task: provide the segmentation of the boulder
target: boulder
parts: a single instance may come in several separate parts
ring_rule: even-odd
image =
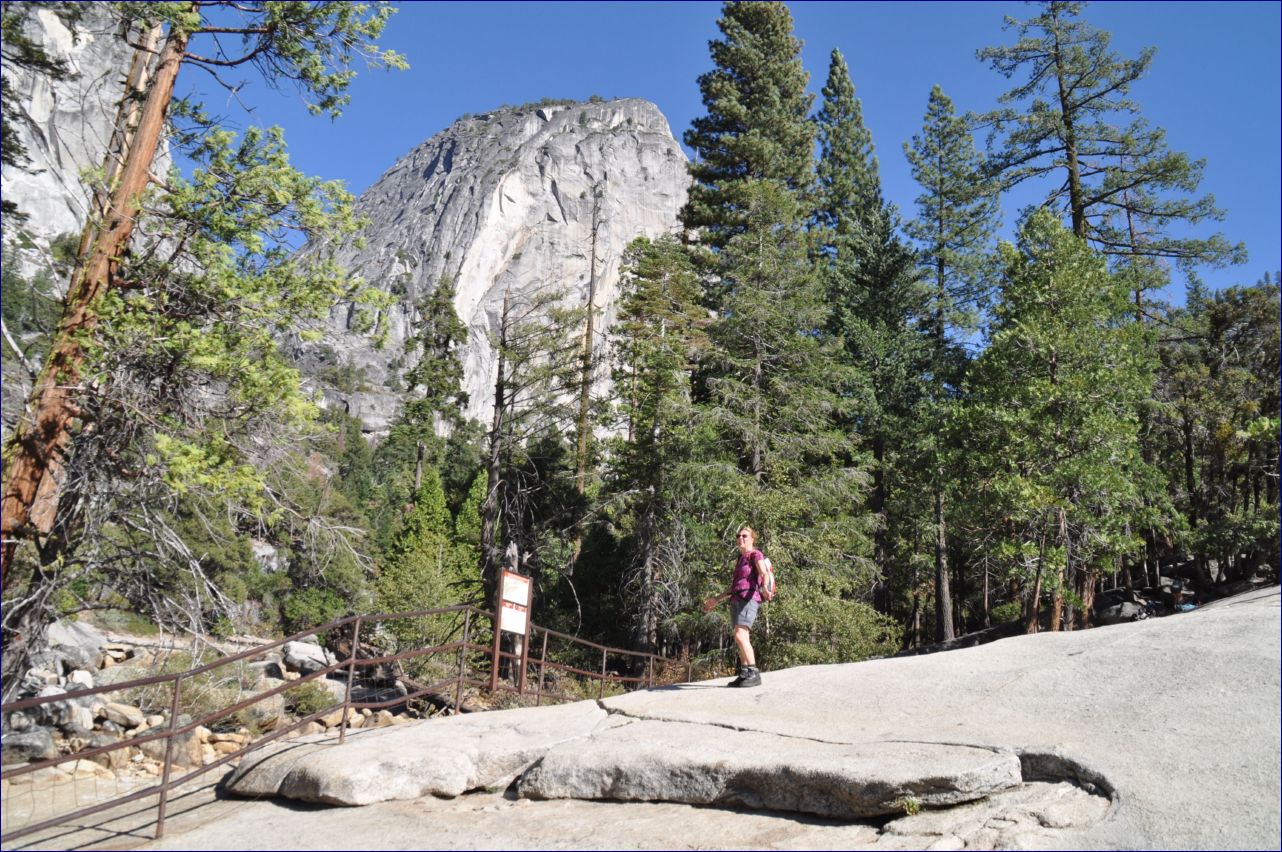
[[[27,730],[31,728],[34,724],[30,716],[22,711],[15,711],[4,717],[4,734],[6,737],[9,733]]]
[[[69,690],[72,685],[85,689],[92,689],[94,685],[93,675],[87,670],[77,669],[67,676],[66,680]]]
[[[279,693],[264,698],[242,710],[253,723],[261,728],[271,728],[284,716],[286,708],[286,693]],[[266,678],[262,678],[256,685],[256,691],[264,692],[281,685],[285,681]]]
[[[91,760],[112,770],[117,770],[129,766],[134,751],[129,747],[123,746],[95,756]],[[87,744],[89,748],[99,748],[116,744],[120,741],[114,736],[104,733],[97,733],[92,736]]]
[[[48,686],[60,686],[61,676],[54,671],[39,667],[30,669],[24,676],[21,685],[20,692],[25,695],[35,695]]]
[[[26,763],[55,758],[59,753],[50,731],[42,727],[33,727],[27,730],[9,733],[3,737],[0,761],[5,765],[16,763]]]
[[[68,694],[66,690],[56,686],[47,686],[38,693],[35,697],[46,698],[56,696],[67,696],[67,700],[53,701],[30,708],[29,713],[35,723],[44,726],[59,728],[74,724],[83,725],[84,716],[77,711],[92,703],[93,696],[88,696],[78,699]]]
[[[80,704],[68,701],[66,708],[66,720],[58,727],[69,735],[86,735],[95,728],[95,715],[91,709]]]
[[[229,793],[248,796],[277,795],[313,802],[352,805],[433,795],[454,796],[475,788],[504,787],[557,743],[586,736],[608,716],[595,702],[586,701],[573,704],[457,716],[422,724],[402,725],[352,733],[343,748],[333,748],[332,739],[311,743],[294,743],[277,749],[270,746],[250,754],[223,784]]]
[[[112,702],[105,704],[102,709],[102,714],[104,718],[124,728],[136,728],[144,724],[146,720],[146,714],[136,706]]]
[[[282,648],[283,660],[286,667],[291,670],[306,674],[313,673],[335,663],[336,659],[333,655],[318,645],[296,641],[286,643]]]
[[[1138,620],[1146,617],[1146,608],[1139,604],[1129,601],[1123,601],[1118,603],[1098,609],[1095,616],[1095,623],[1100,626],[1115,624]]]
[[[175,737],[172,758],[175,765],[187,768],[193,768],[203,764],[203,744],[198,733],[202,729],[198,728]],[[167,738],[161,738],[141,743],[139,747],[145,757],[163,764],[165,757]],[[191,724],[191,717],[184,714],[178,717],[178,727]]]
[[[567,798],[635,801],[663,801],[797,812],[838,819],[863,819],[898,814],[920,807],[943,807],[979,799],[1019,785],[1023,781],[1018,755],[993,749],[934,743],[874,742],[853,745],[829,743],[682,722],[640,721],[606,728],[585,739],[563,743],[552,748],[519,782],[519,795],[539,799]]]
[[[96,679],[99,686],[121,683],[132,680],[144,678],[154,675],[155,671],[140,663],[135,659],[131,659],[128,663],[113,666],[99,671]]]
[[[250,671],[256,673],[258,677],[268,679],[279,680],[283,680],[284,669],[280,661],[270,660],[250,663],[246,666]]]

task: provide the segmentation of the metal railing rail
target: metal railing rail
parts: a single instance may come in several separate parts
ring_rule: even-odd
[[[624,686],[654,686],[657,665],[673,662],[657,655],[609,647],[533,624],[521,655],[499,649],[497,659],[490,644],[476,643],[477,625],[493,630],[494,614],[467,605],[399,613],[350,616],[177,673],[157,675],[50,696],[23,699],[0,706],[5,720],[14,712],[95,695],[161,685],[172,686],[167,727],[113,743],[0,771],[0,778],[7,781],[72,761],[89,760],[111,752],[161,740],[166,742],[161,777],[157,784],[2,833],[0,840],[7,842],[152,796],[158,797],[155,838],[163,837],[168,793],[200,776],[249,754],[341,709],[338,741],[343,744],[354,711],[385,709],[453,689],[454,708],[461,711],[463,690],[468,687],[489,688],[489,679],[470,677],[469,654],[488,661],[490,668],[508,660],[515,672],[515,685],[500,680],[499,690],[525,695],[529,667],[539,672],[533,703],[540,705],[545,697],[563,700],[582,700],[583,696],[545,689],[548,670],[598,681],[597,698],[603,698],[607,682]],[[347,658],[180,724],[183,685],[225,666],[257,658],[300,638],[341,630],[343,640],[350,634],[351,648]],[[174,778],[176,742],[202,727],[226,718],[302,686],[340,673],[345,675],[344,700],[308,714],[283,727],[275,728],[239,748]],[[408,660],[457,652],[457,673],[388,700],[354,701],[351,693],[358,671]],[[462,614],[462,639],[437,645],[373,657],[361,657],[361,628],[379,622]],[[559,639],[601,655],[600,671],[589,670],[548,658],[548,638]],[[644,676],[617,674],[607,668],[610,654],[644,662]],[[542,633],[541,653],[535,658],[528,652],[535,636]],[[685,683],[693,679],[694,661],[686,660]]]

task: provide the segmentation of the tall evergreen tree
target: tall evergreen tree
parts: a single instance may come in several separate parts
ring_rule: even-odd
[[[931,91],[922,134],[903,146],[915,179],[922,187],[918,217],[907,224],[907,233],[917,241],[923,275],[933,284],[929,317],[932,352],[929,368],[929,402],[921,420],[933,500],[936,621],[936,638],[947,640],[954,637],[949,576],[945,493],[944,448],[940,446],[941,427],[960,380],[964,351],[950,337],[950,332],[973,332],[978,315],[988,303],[993,281],[991,246],[997,226],[997,197],[984,181],[982,156],[975,150],[967,122],[956,115],[951,101],[937,85]]]
[[[454,311],[455,284],[449,276],[442,276],[435,289],[417,306],[419,319],[416,334],[406,341],[406,350],[415,350],[419,360],[405,375],[407,389],[412,395],[392,429],[396,437],[413,443],[415,451],[414,493],[421,489],[424,464],[440,464],[441,458],[428,458],[429,445],[435,445],[437,457],[444,444],[436,435],[439,425],[452,430],[461,425],[461,409],[467,404],[468,396],[462,389],[464,373],[458,350],[466,341],[467,330]]]
[[[1085,623],[1099,575],[1140,544],[1135,531],[1144,528],[1145,501],[1160,501],[1160,483],[1140,457],[1136,407],[1150,392],[1154,365],[1140,325],[1124,322],[1128,310],[1126,284],[1107,273],[1105,260],[1043,210],[1035,212],[1021,230],[1019,246],[1002,245],[1004,271],[991,342],[972,370],[967,404],[954,423],[967,448],[978,498],[988,515],[988,537],[1004,542],[995,550],[1010,579],[1022,585],[1026,630],[1037,631],[1042,593],[1052,594],[1048,625],[1053,630]]]
[[[1049,0],[1034,17],[1023,21],[1007,18],[1006,25],[1020,35],[1014,45],[981,49],[977,56],[1009,79],[1020,75],[1024,81],[1000,97],[1004,106],[985,117],[1005,139],[989,164],[1006,188],[1043,175],[1055,179],[1046,203],[1066,215],[1074,233],[1110,256],[1165,257],[1189,264],[1206,263],[1220,265],[1245,261],[1245,249],[1216,234],[1202,239],[1177,235],[1185,226],[1224,218],[1211,195],[1196,197],[1205,162],[1168,149],[1164,132],[1137,117],[1140,107],[1128,97],[1132,85],[1148,71],[1155,49],[1144,49],[1136,59],[1125,59],[1110,48],[1111,35],[1079,19],[1084,3]]]
[[[818,204],[816,214],[822,240],[830,255],[845,254],[842,260],[853,265],[864,252],[859,240],[876,230],[876,218],[881,214],[882,202],[878,165],[871,134],[864,123],[861,102],[857,99],[847,63],[838,49],[831,52],[828,77],[821,93],[823,99],[815,120],[820,152],[816,167]]]
[[[575,412],[571,402],[579,385],[581,351],[570,330],[583,322],[580,309],[564,307],[565,293],[550,286],[536,293],[517,294],[505,293],[494,343],[498,358],[491,425],[486,440],[486,497],[481,510],[480,563],[487,600],[493,600],[502,568],[554,575],[570,562],[569,538],[577,526],[581,497],[574,492],[573,462],[560,436],[572,432]],[[555,542],[566,544],[558,553]]]
[[[698,463],[714,512],[727,525],[751,522],[774,559],[791,577],[788,597],[772,604],[771,632],[765,651],[772,665],[838,659],[832,655],[878,646],[896,632],[874,616],[863,602],[871,584],[867,553],[867,513],[862,509],[866,465],[847,430],[853,379],[825,325],[829,312],[813,267],[802,202],[774,181],[761,181],[748,189],[747,228],[729,241],[721,255],[723,276],[728,288],[724,310],[709,327],[709,347],[699,375],[708,391],[699,418],[713,444]]]
[[[687,252],[673,236],[653,241],[641,238],[631,243],[624,259],[625,289],[612,335],[614,342],[614,381],[619,393],[618,416],[625,435],[613,449],[605,499],[611,519],[625,539],[621,551],[628,554],[621,585],[633,622],[634,647],[653,652],[660,649],[665,627],[688,597],[684,511],[676,481],[678,468],[690,460],[693,442],[688,428],[693,413],[689,376],[698,355],[706,346],[707,312],[698,308],[699,279]]]
[[[976,150],[967,120],[956,115],[951,99],[936,85],[930,95],[922,133],[903,146],[914,177],[923,190],[917,198],[918,216],[906,224],[906,231],[917,243],[920,262],[933,286],[931,315],[932,333],[938,350],[945,343],[950,328],[964,334],[974,330],[980,314],[990,302],[995,276],[991,254],[998,224],[998,203],[995,187],[985,180],[985,163],[982,154]]]
[[[454,522],[447,507],[440,477],[434,467],[426,467],[421,487],[414,496],[414,505],[388,554],[375,586],[377,607],[383,612],[401,612],[446,607],[475,600],[480,590],[478,567],[474,548],[454,536]],[[394,635],[403,640],[415,640],[423,647],[445,638],[438,632],[443,619],[415,619],[391,624]]]
[[[820,142],[817,212],[820,272],[829,312],[828,331],[844,344],[847,360],[854,365],[862,390],[856,419],[849,424],[871,445],[874,463],[870,507],[878,522],[873,559],[882,579],[880,606],[886,605],[884,582],[892,562],[887,515],[888,478],[895,461],[896,441],[922,395],[921,382],[927,350],[919,321],[925,309],[925,292],[919,282],[915,254],[898,236],[898,213],[883,199],[873,145],[843,56],[834,49],[817,123]]]
[[[694,183],[680,217],[686,229],[699,229],[701,243],[718,250],[746,227],[748,200],[754,181],[773,180],[789,191],[804,192],[812,182],[813,128],[807,120],[813,99],[806,91],[809,78],[801,63],[801,43],[793,34],[792,16],[783,2],[725,2],[718,25],[725,38],[709,42],[714,68],[698,79],[707,114],[694,119],[683,140],[697,155],[690,168]]]
[[[1172,501],[1186,520],[1187,533],[1182,540],[1166,537],[1154,557],[1172,559],[1172,544],[1195,556],[1204,583],[1240,578],[1263,564],[1277,568],[1278,512],[1279,348],[1279,287],[1275,284],[1261,283],[1251,287],[1231,287],[1212,296],[1192,293],[1185,307],[1173,311],[1164,324],[1160,350],[1162,362],[1149,430],[1152,457],[1163,467],[1171,484]]]

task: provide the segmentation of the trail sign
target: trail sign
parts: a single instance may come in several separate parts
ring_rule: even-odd
[[[518,692],[524,692],[526,667],[528,658],[528,638],[530,627],[529,611],[531,603],[531,578],[505,569],[500,573],[497,600],[495,609],[490,687],[491,693],[497,688],[501,656],[501,636],[503,632],[518,634],[519,638],[513,636],[511,643],[514,653],[506,656],[517,658],[519,665],[516,677]]]
[[[523,635],[527,633],[531,578],[505,570],[501,581],[500,630]]]

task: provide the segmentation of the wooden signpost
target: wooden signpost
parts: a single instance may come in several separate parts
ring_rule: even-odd
[[[532,597],[532,579],[512,571],[503,570],[500,577],[495,612],[495,622],[490,691],[497,689],[500,667],[501,632],[507,632],[519,635],[520,639],[513,644],[520,644],[516,651],[519,659],[518,692],[523,693],[526,678],[530,613]]]

